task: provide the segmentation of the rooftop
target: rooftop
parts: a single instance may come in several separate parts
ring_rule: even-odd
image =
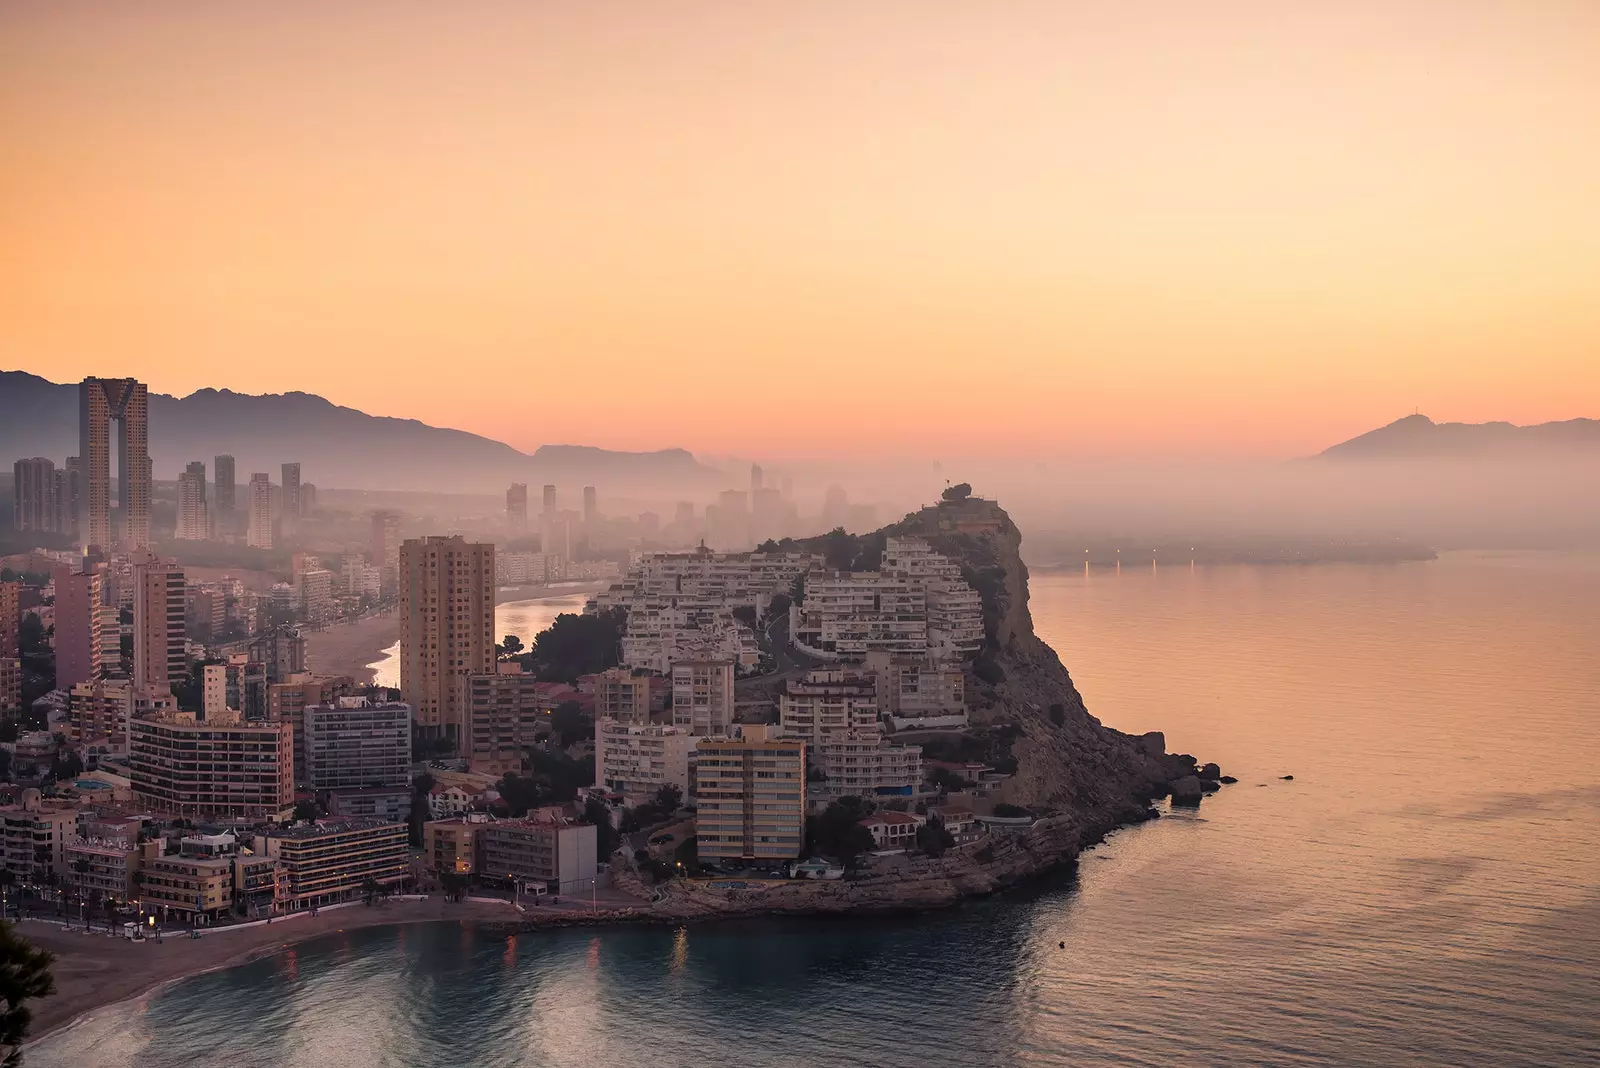
[[[266,837],[297,840],[304,840],[344,833],[385,828],[405,829],[405,823],[378,818],[354,818],[343,820],[328,820],[276,829],[267,832]]]

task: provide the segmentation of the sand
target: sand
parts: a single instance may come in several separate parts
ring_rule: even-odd
[[[279,919],[267,925],[204,932],[199,940],[180,932],[165,935],[159,943],[152,940],[136,942],[107,935],[102,927],[87,935],[81,925],[65,932],[58,920],[24,920],[19,932],[34,945],[54,953],[55,994],[29,1003],[34,1015],[28,1041],[36,1041],[99,1008],[145,995],[165,983],[268,955],[290,945],[327,934],[385,925],[469,920],[520,923],[525,917],[506,904],[469,901],[449,904],[441,896],[422,900],[397,900],[371,907],[361,904]]]
[[[376,673],[367,665],[379,659],[383,651],[399,639],[400,622],[397,614],[392,611],[377,615],[368,616],[354,622],[338,624],[322,630],[302,630],[306,643],[306,664],[308,672],[318,675],[349,675],[359,684],[371,683]]]

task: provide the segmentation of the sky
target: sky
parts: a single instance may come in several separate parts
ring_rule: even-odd
[[[87,374],[134,375],[161,392],[306,390],[361,409],[480,432],[528,450],[546,441],[793,457],[1004,455],[1302,455],[1419,409],[1439,420],[1535,422],[1600,414],[1600,10],[1594,0],[1251,0],[763,3],[609,2],[92,3],[15,0],[0,7],[0,365],[68,382]]]

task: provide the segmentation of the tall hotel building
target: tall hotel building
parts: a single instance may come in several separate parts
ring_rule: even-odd
[[[268,473],[253,473],[248,488],[248,510],[247,543],[249,547],[268,549],[273,547],[272,501],[272,487]]]
[[[52,531],[56,529],[57,519],[56,469],[54,463],[47,458],[18,459],[14,464],[14,523],[17,530]]]
[[[506,493],[506,509],[509,528],[514,535],[520,535],[526,532],[528,515],[527,509],[528,501],[528,486],[523,483],[512,483]]]
[[[151,463],[148,451],[148,409],[147,386],[132,379],[105,379],[90,377],[80,383],[80,458],[83,474],[79,529],[81,543],[109,550],[113,545],[110,517],[110,422],[118,423],[118,432],[122,543],[130,548],[147,548],[150,540]]]
[[[214,459],[214,482],[213,509],[215,518],[224,524],[236,508],[236,470],[234,457],[230,455],[216,455]]]
[[[177,540],[207,540],[211,534],[206,499],[206,474],[203,462],[196,461],[188,464],[185,471],[179,476],[177,484],[177,514],[175,536]]]
[[[459,536],[432,536],[403,542],[399,562],[401,641],[401,699],[413,707],[415,722],[429,738],[449,738],[459,746],[467,735],[469,677],[495,673],[494,613],[495,607],[494,545],[468,542]]]
[[[173,561],[161,560],[146,549],[141,557],[136,557],[133,567],[133,614],[134,646],[133,680],[137,688],[160,694],[168,693],[172,684],[181,682],[188,673],[185,645],[185,578],[182,569]]]
[[[301,471],[299,462],[291,462],[281,464],[282,486],[281,528],[286,535],[296,530],[297,521],[303,510],[303,503],[301,489]]]

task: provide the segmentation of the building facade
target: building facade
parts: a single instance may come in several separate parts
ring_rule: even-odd
[[[285,910],[298,910],[350,900],[360,896],[369,878],[381,887],[393,887],[407,879],[409,871],[409,853],[406,824],[373,819],[336,820],[273,830],[257,840],[264,842],[264,854],[279,861],[280,903]]]
[[[688,660],[673,663],[671,671],[672,689],[672,716],[674,725],[684,729],[690,734],[703,737],[728,734],[733,722],[734,696],[734,664],[725,660]]]
[[[204,464],[197,461],[188,464],[186,470],[179,475],[177,486],[177,511],[175,538],[179,540],[207,540],[211,535],[206,496],[206,476]]]
[[[465,682],[467,693],[467,732],[459,751],[468,760],[471,770],[477,773],[498,775],[521,769],[526,749],[535,742],[537,727],[550,719],[535,676],[510,669],[495,673],[471,675]]]
[[[467,734],[467,681],[471,676],[495,673],[494,606],[494,545],[468,542],[459,536],[433,536],[405,541],[400,549],[401,696],[413,709],[417,725],[431,738],[447,738],[459,746]]]
[[[621,795],[629,807],[649,802],[664,785],[676,785],[687,799],[691,788],[690,764],[700,738],[678,726],[638,724],[600,718],[596,723],[595,758],[596,786]]]
[[[698,857],[707,861],[755,860],[766,861],[798,858],[803,842],[806,795],[806,746],[801,740],[781,738],[767,726],[745,725],[734,738],[704,738],[698,743],[695,793],[697,805],[696,828]]]
[[[187,714],[177,713],[132,719],[129,728],[130,777],[136,801],[162,813],[203,820],[264,820],[284,818],[294,805],[293,736],[287,723],[247,722],[241,719],[197,722]]]
[[[274,537],[272,516],[273,490],[269,474],[262,472],[252,473],[248,487],[246,541],[250,548],[271,549],[274,545]]]
[[[475,833],[479,878],[508,885],[538,883],[555,893],[575,893],[593,889],[597,874],[597,830],[592,824],[568,822],[557,819],[514,819],[489,822]]]
[[[133,680],[137,688],[158,693],[169,692],[172,685],[183,681],[188,674],[185,634],[185,580],[183,570],[173,561],[160,559],[146,549],[136,556],[133,566]]]
[[[301,780],[314,791],[346,790],[370,787],[405,787],[410,781],[411,751],[411,708],[399,702],[374,702],[362,697],[344,697],[330,704],[307,707],[304,711],[306,770]]]
[[[132,549],[147,548],[150,543],[151,464],[148,449],[148,404],[146,384],[130,379],[86,378],[79,385],[79,452],[83,481],[79,526],[81,544],[99,547],[108,551],[116,545],[111,527],[110,426],[114,421],[118,428],[121,523],[120,544]]]
[[[649,675],[624,668],[613,668],[593,676],[596,719],[610,719],[627,724],[647,724],[650,720],[651,688]]]

